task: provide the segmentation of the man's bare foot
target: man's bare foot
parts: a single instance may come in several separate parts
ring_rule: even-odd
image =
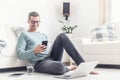
[[[73,70],[77,68],[77,66],[73,65],[69,65],[71,66],[66,66],[69,70]]]
[[[91,71],[90,74],[97,75],[99,74],[95,71]]]

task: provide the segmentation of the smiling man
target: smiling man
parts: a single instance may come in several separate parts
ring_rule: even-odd
[[[59,75],[57,74],[65,74],[63,73],[70,71],[68,70],[72,70],[76,68],[76,66],[68,66],[66,67],[61,61],[63,53],[63,49],[65,49],[68,54],[76,63],[78,66],[81,62],[85,62],[84,61],[80,54],[75,48],[74,46],[66,35],[64,34],[63,33],[57,36],[52,46],[49,50],[46,50],[47,46],[46,45],[42,45],[43,40],[44,41],[48,41],[46,35],[37,31],[39,26],[40,20],[39,14],[36,12],[30,12],[28,17],[28,21],[29,27],[28,31],[24,32],[21,33],[18,39],[16,51],[17,51],[17,55],[19,59],[26,60],[27,60],[33,64],[34,64],[35,71],[37,72],[53,74]]]

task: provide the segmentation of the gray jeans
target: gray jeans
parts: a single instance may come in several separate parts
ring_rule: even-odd
[[[50,56],[45,58],[44,60],[40,61],[37,62],[34,67],[36,72],[46,73],[51,74],[59,75],[63,74],[68,71],[69,71],[67,68],[61,61],[63,53],[63,49],[65,49],[69,56],[74,60],[77,65],[78,65],[82,62],[84,62],[84,60],[81,56],[79,52],[77,51],[72,43],[66,35],[62,33],[63,34],[58,35],[54,42],[53,47],[50,53]]]

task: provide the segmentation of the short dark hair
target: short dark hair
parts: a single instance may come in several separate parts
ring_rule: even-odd
[[[34,11],[32,12],[30,12],[28,17],[29,21],[31,16],[32,16],[36,17],[40,15],[36,12]]]

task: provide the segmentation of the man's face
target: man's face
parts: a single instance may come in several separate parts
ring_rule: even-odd
[[[28,21],[30,28],[30,30],[35,31],[36,31],[39,26],[39,21],[40,23],[39,16],[35,17],[33,16],[32,15]]]

